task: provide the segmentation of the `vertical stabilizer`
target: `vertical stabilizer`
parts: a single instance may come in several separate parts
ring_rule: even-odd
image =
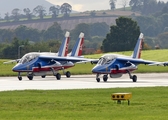
[[[65,37],[60,47],[58,52],[58,56],[64,57],[67,56],[68,52],[68,49],[70,37],[70,32],[67,31],[65,34]]]
[[[72,53],[71,51],[70,56],[74,56],[72,57],[77,56],[81,56],[82,54],[82,49],[84,42],[84,33],[81,32],[77,41],[75,45],[72,50]]]
[[[142,32],[139,37],[135,47],[134,50],[132,57],[133,58],[139,59],[141,57],[141,53],[143,40],[143,36],[144,36]]]

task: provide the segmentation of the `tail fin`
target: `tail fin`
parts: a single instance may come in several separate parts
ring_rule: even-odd
[[[68,49],[70,37],[70,33],[68,31],[65,33],[65,37],[60,47],[58,52],[58,56],[62,56],[63,57],[67,56],[68,52]]]
[[[81,32],[77,41],[75,45],[72,50],[72,53],[71,51],[70,56],[74,56],[72,57],[77,56],[81,56],[82,54],[82,49],[84,41],[84,33]]]
[[[142,32],[139,37],[135,47],[134,50],[132,57],[133,58],[139,59],[141,57],[141,53],[143,40],[143,36],[144,36]]]

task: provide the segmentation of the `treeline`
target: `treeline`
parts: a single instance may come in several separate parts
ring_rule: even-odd
[[[160,1],[154,0],[130,0],[129,5],[130,6],[132,11],[139,12],[143,15],[150,15],[159,11],[162,11],[163,9],[167,9],[168,5],[168,1],[167,3],[163,3],[165,2],[158,0]]]
[[[141,29],[141,33],[142,31],[146,36],[155,37],[159,34],[164,32],[168,32],[168,6],[164,7],[161,11],[156,11],[158,12],[148,15],[146,15],[134,17],[134,18],[137,22]]]
[[[5,13],[5,15],[4,19],[2,18],[1,17],[1,21],[5,21],[4,20],[7,22],[12,21],[19,21],[20,19],[31,20],[33,19],[31,18],[36,18],[36,20],[38,16],[41,20],[42,19],[46,16],[47,16],[47,12],[46,14],[47,11],[44,6],[40,5],[36,6],[32,11],[28,8],[24,8],[23,10],[18,9],[20,8],[15,8],[11,11],[11,15],[9,15],[9,12]],[[52,18],[56,18],[58,15],[62,14],[63,17],[69,17],[69,13],[70,14],[72,10],[72,6],[68,3],[64,3],[60,6],[58,5],[54,5],[49,8],[49,12],[52,17]],[[21,14],[22,10],[24,13],[25,14]]]
[[[128,51],[133,51],[134,47],[141,32],[140,28],[135,20],[132,19],[127,17],[118,17],[120,18],[116,19],[116,25],[112,25],[110,28],[110,32],[106,35],[106,37],[103,41],[101,48],[104,52],[111,52]],[[168,49],[168,32],[164,32],[153,38],[154,37],[149,37],[144,33],[142,34],[144,34],[143,49]]]
[[[57,52],[64,36],[66,30],[62,30],[60,26],[56,21],[53,25],[46,30],[39,31],[38,29],[29,28],[25,26],[22,25],[17,28],[14,30],[4,29],[0,29],[0,58],[17,58],[18,56],[18,52],[19,46],[24,45],[24,47],[20,47],[21,51],[21,55],[22,55],[28,52],[48,51]],[[96,50],[99,49],[104,38],[109,31],[109,27],[106,23],[102,22],[104,23],[98,23],[88,24],[82,23],[77,25],[73,30],[69,31],[70,33],[71,38],[69,48],[71,49],[79,36],[80,32],[84,32],[85,36],[85,40],[84,45],[85,48],[91,48]]]

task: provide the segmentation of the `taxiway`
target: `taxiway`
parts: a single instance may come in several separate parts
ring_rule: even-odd
[[[168,73],[153,73],[149,74],[136,74],[138,79],[137,78],[137,82],[133,83],[131,79],[130,80],[128,74],[123,75],[121,78],[109,78],[107,82],[103,82],[102,77],[101,75],[101,81],[98,83],[95,78],[95,75],[72,75],[71,78],[66,78],[63,74],[61,80],[55,80],[57,79],[53,76],[46,76],[46,78],[41,78],[40,76],[36,76],[32,79],[34,80],[28,80],[28,78],[24,76],[22,81],[19,81],[17,77],[0,77],[0,91],[19,90],[53,90],[72,89],[82,89],[101,88],[112,88],[131,87],[145,87],[164,86],[168,86]]]

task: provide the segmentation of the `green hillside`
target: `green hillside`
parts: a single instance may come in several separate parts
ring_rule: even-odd
[[[62,15],[58,16],[59,17],[55,19],[51,19],[51,16],[45,16],[43,20],[40,20],[40,19],[36,17],[37,18],[31,18],[34,20],[28,21],[27,22],[27,18],[21,19],[17,22],[7,22],[4,20],[0,22],[0,29],[16,29],[18,26],[23,25],[24,25],[31,28],[35,28],[41,30],[45,30],[52,26],[54,22],[58,22],[63,30],[65,29],[67,30],[71,30],[75,28],[75,26],[81,23],[85,23],[90,24],[88,23],[104,22],[108,25],[110,26],[114,24],[115,24],[115,19],[119,17],[120,16],[129,16],[133,15],[138,16],[141,14],[130,11],[117,10],[113,11],[109,10],[102,10],[100,11],[95,11],[95,16],[91,16],[91,11],[82,12],[78,13],[71,13],[69,18],[62,18]]]

